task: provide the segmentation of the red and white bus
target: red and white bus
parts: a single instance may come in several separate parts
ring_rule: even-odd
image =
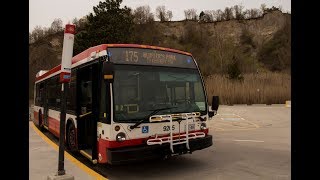
[[[73,151],[78,151],[95,163],[101,163],[118,164],[141,160],[166,157],[173,155],[189,153],[211,146],[213,142],[207,125],[209,118],[216,114],[219,104],[217,95],[212,97],[212,110],[209,111],[208,101],[203,80],[196,62],[190,53],[177,50],[153,46],[130,44],[102,44],[88,49],[72,58],[71,80],[67,85],[66,135],[65,140],[67,148]],[[34,91],[34,123],[44,130],[48,130],[59,138],[59,129],[61,98],[61,84],[59,80],[61,65],[47,71],[42,70],[37,73]]]

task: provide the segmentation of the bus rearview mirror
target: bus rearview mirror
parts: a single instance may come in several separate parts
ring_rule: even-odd
[[[212,110],[217,111],[219,106],[219,96],[213,96],[212,99]]]
[[[209,117],[211,117],[215,115],[218,109],[219,105],[219,96],[213,96],[212,99],[211,110],[209,110]]]

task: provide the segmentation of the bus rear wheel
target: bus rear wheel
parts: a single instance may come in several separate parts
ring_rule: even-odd
[[[39,111],[39,115],[38,119],[39,125],[38,125],[40,130],[43,131],[44,129],[42,122],[42,115],[41,111]]]
[[[75,127],[73,123],[69,123],[71,124],[68,124],[67,129],[67,146],[70,151],[75,151],[77,149],[76,146],[76,131]]]

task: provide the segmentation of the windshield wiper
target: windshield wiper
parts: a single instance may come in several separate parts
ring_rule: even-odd
[[[154,112],[152,112],[148,115],[143,118],[143,119],[139,121],[135,124],[129,127],[131,128],[129,129],[133,129],[137,127],[151,116],[152,116],[161,111],[166,110],[172,109],[174,108],[178,108],[176,107],[165,107],[167,108],[162,108],[151,110],[149,110]]]

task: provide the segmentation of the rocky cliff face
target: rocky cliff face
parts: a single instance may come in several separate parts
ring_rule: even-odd
[[[233,20],[217,22],[204,23],[200,23],[192,21],[187,21],[169,22],[163,23],[157,22],[160,32],[163,32],[163,36],[170,37],[176,36],[178,40],[179,39],[184,36],[185,33],[188,26],[192,26],[198,32],[205,33],[210,36],[220,35],[225,38],[229,38],[233,39],[234,43],[238,44],[240,39],[241,34],[244,29],[248,30],[253,36],[253,40],[258,46],[267,41],[271,39],[275,33],[286,25],[287,22],[291,27],[291,15],[283,13],[280,11],[273,11],[263,15],[263,16],[258,18],[245,20]]]
[[[183,50],[183,46],[179,44],[179,40],[183,38],[187,32],[188,27],[192,27],[192,28],[206,37],[210,37],[219,36],[225,39],[230,38],[234,44],[239,44],[241,35],[244,29],[248,31],[252,36],[254,43],[259,47],[265,42],[271,39],[275,33],[286,25],[291,26],[291,15],[283,13],[279,11],[274,11],[263,15],[262,17],[246,20],[233,20],[208,23],[202,23],[191,21],[163,22],[165,23],[156,22],[157,29],[159,30],[161,38],[159,43],[170,48],[170,44],[169,41],[173,42]],[[61,63],[63,39],[63,32],[59,32],[48,36],[43,39],[29,45],[29,98],[33,97],[33,86],[36,73],[40,70],[47,70],[52,68]],[[213,44],[216,42],[212,42],[207,45]]]

